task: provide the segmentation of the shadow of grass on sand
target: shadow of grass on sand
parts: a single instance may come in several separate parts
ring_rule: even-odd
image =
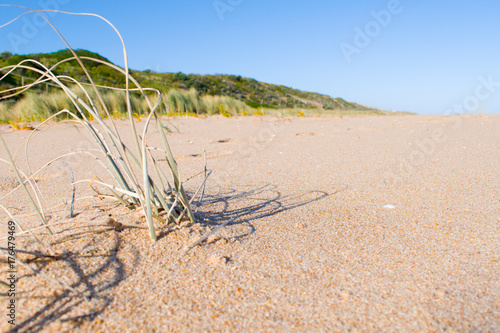
[[[59,259],[68,270],[65,276],[72,276],[70,286],[79,291],[78,296],[68,290],[61,289],[60,293],[49,296],[19,296],[27,298],[31,302],[38,302],[35,298],[44,299],[44,305],[17,324],[13,331],[39,331],[54,323],[71,323],[73,329],[77,329],[87,322],[91,322],[106,310],[113,301],[112,290],[129,277],[133,269],[140,265],[140,254],[132,244],[121,234],[112,231],[113,237],[112,247],[106,250],[106,255],[99,254],[93,255],[81,255],[66,251]],[[242,241],[256,231],[254,221],[268,217],[324,199],[331,194],[320,191],[309,191],[293,195],[284,195],[278,191],[276,186],[268,184],[263,186],[242,190],[231,189],[221,193],[206,196],[196,215],[199,222],[213,229],[224,221],[233,219],[231,237],[233,241]],[[38,270],[50,270],[50,260],[40,259],[36,261]],[[125,244],[128,252],[133,252],[132,257],[125,262],[119,257],[120,252],[124,252]],[[23,294],[37,294],[36,290],[30,290]],[[90,300],[87,304],[85,296]],[[30,274],[23,277],[29,278]]]
[[[54,322],[70,322],[75,330],[86,321],[91,321],[105,310],[114,301],[109,292],[127,278],[127,269],[125,264],[117,257],[122,248],[123,239],[115,233],[112,247],[106,252],[110,255],[85,255],[74,254],[68,251],[61,255],[59,261],[63,262],[69,270],[63,275],[76,277],[76,281],[69,285],[80,293],[76,296],[73,291],[61,289],[61,292],[51,296],[26,296],[31,302],[35,298],[41,298],[47,301],[44,306],[21,321],[10,331],[14,332],[21,331],[34,332],[39,331]],[[47,267],[51,261],[43,260],[37,260],[39,271]],[[138,262],[138,253],[133,254],[134,266]],[[29,278],[30,274],[23,277]]]
[[[222,220],[223,222],[233,218],[233,222],[229,223],[230,226],[240,226],[240,231],[231,237],[238,241],[242,240],[255,232],[254,221],[274,216],[283,212],[295,209],[327,198],[330,194],[326,192],[314,190],[291,195],[283,195],[275,185],[267,184],[262,186],[242,191],[231,189],[224,191],[226,192],[206,196],[200,209],[196,214],[199,221],[207,225],[215,226],[220,225]]]

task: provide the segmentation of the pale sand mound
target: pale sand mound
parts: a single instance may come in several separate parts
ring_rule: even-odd
[[[214,171],[207,185],[205,202],[197,214],[201,225],[164,229],[157,244],[150,243],[146,230],[136,229],[87,235],[55,246],[59,251],[71,251],[64,260],[39,262],[35,267],[92,297],[89,303],[40,276],[36,276],[19,267],[18,325],[22,330],[107,332],[230,331],[424,331],[498,332],[500,325],[500,170],[500,115],[478,116],[410,116],[343,118],[302,118],[285,121],[277,118],[199,119],[174,119],[181,132],[168,135],[183,176],[188,177],[203,169],[203,149],[207,150],[208,167]],[[63,124],[40,135],[31,145],[31,157],[35,166],[73,148],[87,149],[90,145],[83,133]],[[76,219],[105,221],[109,213],[121,223],[144,223],[143,217],[106,200],[90,199],[76,202]],[[68,173],[62,164],[48,169],[37,181],[49,203],[58,204],[70,194]],[[75,157],[71,162],[77,179],[89,179],[97,172],[104,175],[94,161]],[[185,254],[184,247],[229,218],[235,221],[204,243]],[[5,193],[17,184],[2,164],[0,193]],[[17,131],[3,135],[8,144],[16,148],[28,132]],[[19,194],[6,205],[28,207]],[[93,195],[87,185],[79,184],[78,196]],[[185,184],[191,193],[198,187],[199,178]],[[56,220],[65,213],[62,208],[52,212]],[[0,324],[3,331],[9,328],[4,315]],[[151,134],[150,143],[159,142],[159,136]],[[37,246],[31,242],[23,247],[33,249]],[[2,299],[2,309],[7,305],[7,298]]]

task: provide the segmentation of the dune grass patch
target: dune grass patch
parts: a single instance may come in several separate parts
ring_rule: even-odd
[[[173,105],[175,112],[182,113],[200,107],[194,101],[199,100],[194,91],[183,94],[172,91],[165,97],[158,89],[143,88],[137,80],[131,76],[128,68],[127,51],[120,34],[110,22],[98,15],[92,14],[69,14],[93,16],[103,20],[114,30],[122,43],[125,69],[118,67],[101,59],[78,55],[64,39],[42,12],[20,7],[41,17],[59,34],[70,52],[69,56],[49,66],[35,59],[24,59],[18,63],[1,68],[3,78],[20,71],[38,75],[38,79],[1,91],[0,118],[4,123],[14,119],[23,121],[40,120],[24,143],[27,168],[22,169],[13,156],[12,148],[7,146],[0,134],[0,150],[3,154],[0,162],[8,165],[14,172],[19,186],[0,199],[0,207],[24,233],[23,222],[5,202],[19,191],[23,192],[47,233],[52,233],[43,197],[33,178],[50,165],[66,159],[69,155],[84,153],[97,161],[113,181],[105,182],[97,178],[88,180],[90,186],[104,188],[108,194],[130,209],[143,209],[151,240],[156,241],[155,223],[178,224],[184,216],[195,222],[195,218],[191,206],[191,199],[187,195],[167,139],[167,128],[162,122],[160,108],[167,114]],[[28,147],[34,133],[50,120],[70,120],[87,131],[94,141],[95,149],[83,152],[74,152],[56,157],[37,169],[31,169]],[[86,69],[85,63],[96,62],[124,76],[125,88],[99,86]],[[55,69],[70,61],[77,61],[85,75],[84,79],[55,73]],[[132,137],[132,143],[126,144],[117,128],[114,118],[118,114],[129,120],[127,135]],[[163,147],[153,147],[148,144],[148,131],[154,127],[161,136]],[[168,166],[168,170],[161,169],[154,154],[161,153]],[[50,84],[50,93],[35,92],[37,86]],[[143,130],[138,131],[135,122],[139,116],[145,117]],[[20,129],[22,125],[12,124]]]

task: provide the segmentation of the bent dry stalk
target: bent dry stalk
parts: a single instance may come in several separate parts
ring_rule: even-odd
[[[114,180],[116,184],[108,184],[101,182],[94,182],[104,187],[128,207],[141,206],[145,214],[151,239],[156,242],[156,233],[153,219],[160,210],[168,212],[166,223],[178,223],[183,214],[187,215],[194,224],[195,219],[189,200],[185,192],[177,166],[166,137],[165,128],[156,112],[162,97],[158,90],[143,88],[129,73],[126,47],[118,30],[107,19],[95,14],[68,13],[54,10],[32,10],[25,7],[11,5],[27,11],[7,24],[11,23],[28,13],[33,13],[44,19],[66,45],[72,56],[49,67],[33,59],[24,60],[17,64],[1,68],[0,72],[5,73],[0,79],[1,82],[10,74],[20,70],[38,78],[33,82],[0,92],[0,100],[12,98],[40,84],[49,84],[60,88],[67,96],[72,104],[56,114],[65,114],[86,129],[97,145],[99,153],[93,155]],[[56,12],[72,15],[83,15],[96,17],[107,23],[116,33],[122,43],[125,68],[122,69],[112,64],[90,57],[82,57],[73,49],[59,32],[43,14],[43,12]],[[133,148],[128,147],[122,139],[102,95],[104,87],[96,85],[94,79],[86,68],[83,61],[93,61],[117,71],[125,76],[125,88],[109,88],[124,91],[126,95],[127,115],[133,140]],[[24,191],[43,224],[48,226],[39,197],[41,193],[31,183],[30,176],[21,177],[21,172],[12,158],[4,141],[1,137],[1,143]],[[157,163],[151,152],[154,148],[147,145],[146,139],[149,126],[152,122],[156,123],[156,127],[160,133],[164,148],[156,150],[165,152],[173,184],[169,182],[166,173]],[[141,137],[138,133],[135,125],[134,114],[142,114],[141,110],[133,110],[130,95],[132,91],[140,93],[147,105],[147,122]],[[70,60],[76,60],[84,73],[87,82],[83,83],[72,77],[57,74],[57,67]],[[153,167],[158,177],[154,181],[149,173],[148,164]],[[26,186],[26,182],[30,183],[38,203],[36,203]],[[26,158],[29,166],[28,139],[25,143]],[[179,217],[174,208],[177,204],[182,213]],[[157,94],[152,104],[151,92]],[[32,173],[30,166],[28,175],[36,174],[40,169]],[[41,167],[47,167],[50,163]]]

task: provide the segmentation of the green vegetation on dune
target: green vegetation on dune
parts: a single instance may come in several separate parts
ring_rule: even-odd
[[[181,89],[187,89],[194,88],[203,95],[220,96],[227,96],[241,101],[254,108],[262,107],[265,108],[292,108],[325,109],[335,110],[340,109],[372,110],[375,108],[369,108],[353,103],[347,102],[339,98],[335,98],[317,93],[306,92],[279,85],[260,82],[254,79],[233,75],[205,75],[177,73],[153,73],[149,71],[133,72],[133,75],[145,83],[158,88],[167,87]]]
[[[233,75],[200,75],[179,73],[156,73],[149,70],[141,71],[130,70],[131,75],[142,85],[160,90],[164,97],[159,110],[159,114],[180,115],[221,114],[226,116],[254,114],[344,114],[348,113],[377,114],[380,110],[345,101],[341,98],[335,98],[325,95],[297,90],[284,86],[260,82],[254,79]],[[66,107],[71,110],[68,98],[60,89],[41,84],[34,90],[0,102],[0,122],[44,119]],[[30,59],[38,61],[49,68],[59,64],[51,70],[56,75],[69,76],[85,84],[88,80],[85,73],[76,60],[63,61],[73,56],[69,50],[63,50],[53,53],[21,55],[13,55],[8,52],[0,53],[0,68],[11,66]],[[97,85],[118,88],[125,88],[125,75],[99,62],[82,59],[89,74]],[[18,67],[15,72],[0,79],[0,98],[7,96],[6,90],[28,84],[39,78],[41,74]],[[126,109],[126,100],[123,92],[107,90],[101,93],[112,108],[112,114],[123,114]],[[132,96],[133,109],[139,116],[147,109],[144,100]],[[76,50],[79,57],[91,57],[109,63],[110,61],[96,53],[84,50]]]

